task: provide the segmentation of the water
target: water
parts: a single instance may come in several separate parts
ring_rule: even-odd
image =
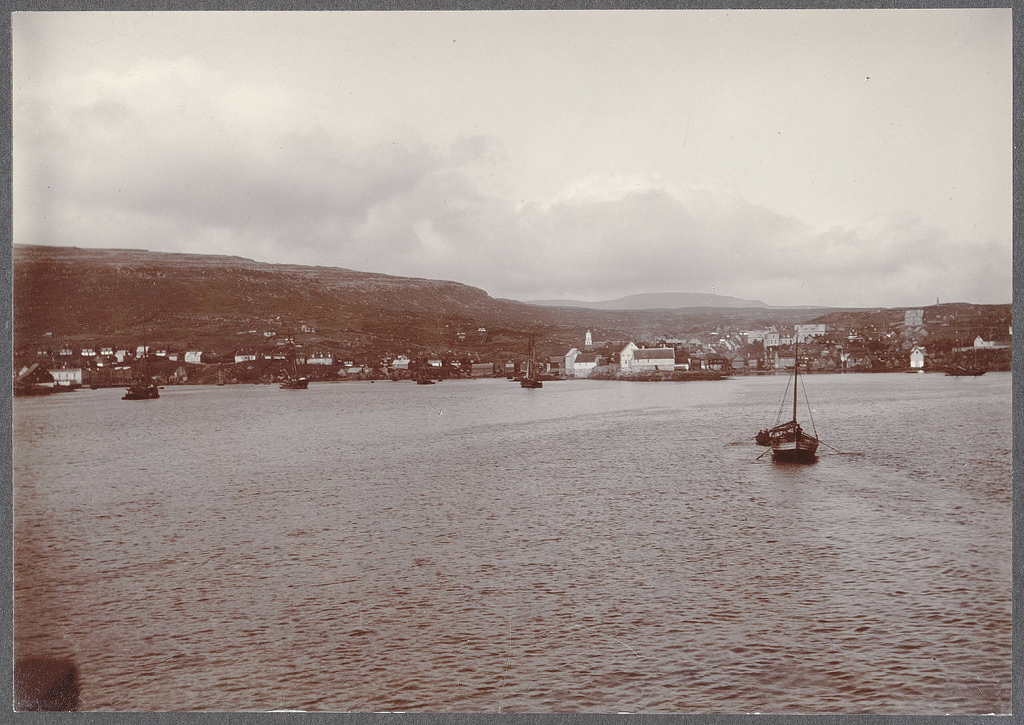
[[[1011,398],[1009,373],[973,378],[896,374],[807,377],[805,382],[818,431],[826,444],[815,466],[772,465],[751,436],[774,420],[786,381],[779,377],[684,383],[553,382],[534,392],[502,380],[450,381],[431,386],[387,382],[314,384],[305,392],[258,386],[166,388],[160,401],[123,402],[117,389],[15,401],[15,645],[18,654],[71,656],[80,664],[83,710],[267,710],[529,712],[783,712],[984,713],[1009,711],[1011,650]]]

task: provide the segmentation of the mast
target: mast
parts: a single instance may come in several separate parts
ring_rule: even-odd
[[[798,351],[799,345],[799,333],[797,333],[795,344],[794,376],[794,388],[793,411],[793,421],[795,424],[797,417],[797,398],[799,359],[799,355]]]

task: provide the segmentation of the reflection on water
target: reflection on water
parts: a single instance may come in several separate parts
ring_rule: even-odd
[[[73,657],[80,667],[81,709],[147,710],[296,708],[345,711],[398,710],[493,712],[1008,712],[1010,705],[1010,375],[992,374],[976,379],[899,375],[810,376],[806,384],[820,438],[844,454],[824,449],[814,466],[775,466],[752,441],[753,433],[772,422],[786,381],[780,377],[661,385],[568,380],[533,391],[499,380],[411,384],[314,384],[305,394],[264,386],[166,388],[159,402],[125,403],[114,389],[15,401],[16,654]]]

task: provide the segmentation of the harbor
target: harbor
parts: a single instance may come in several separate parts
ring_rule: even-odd
[[[774,712],[979,713],[1008,710],[1010,701],[1010,375],[1001,372],[971,379],[893,374],[812,376],[807,382],[818,431],[843,453],[821,452],[814,466],[788,467],[761,460],[749,425],[779,403],[784,377],[752,377],[674,385],[639,385],[615,381],[550,384],[535,395],[503,380],[449,381],[429,387],[364,382],[322,386],[309,397],[270,386],[188,386],[165,389],[157,405],[128,405],[114,389],[18,400],[15,406],[15,654],[47,652],[79,663],[83,703],[96,710],[278,709],[435,712]]]

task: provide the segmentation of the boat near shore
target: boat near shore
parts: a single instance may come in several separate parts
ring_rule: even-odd
[[[150,380],[140,378],[132,382],[127,388],[122,400],[150,400],[159,398],[159,387]]]

